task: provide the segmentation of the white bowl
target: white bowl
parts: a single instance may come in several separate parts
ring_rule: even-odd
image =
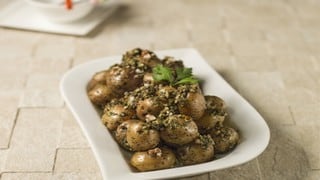
[[[31,6],[38,12],[39,12],[39,15],[43,16],[49,20],[55,22],[70,22],[78,20],[84,17],[90,13],[93,9],[95,5],[91,3],[87,0],[74,0],[73,4],[72,9],[67,9],[64,3],[63,2],[65,1],[51,0],[26,0],[27,3]]]
[[[239,145],[231,152],[212,161],[199,164],[168,169],[145,172],[136,172],[130,167],[128,154],[120,148],[113,138],[111,134],[101,122],[100,117],[94,106],[89,99],[86,91],[87,85],[93,74],[121,61],[122,55],[116,56],[108,57],[86,63],[75,67],[65,74],[60,85],[62,96],[81,127],[93,151],[101,170],[104,180],[129,180],[160,179],[181,177],[210,172],[239,165],[249,161],[253,159],[263,152],[269,143],[270,135],[268,126],[264,120],[256,110],[240,95],[213,69],[207,63],[197,51],[193,49],[179,49],[175,50],[160,51],[155,53],[161,58],[168,56],[172,56],[178,59],[183,59],[184,63],[187,67],[192,67],[194,74],[204,81],[203,88],[205,94],[212,95],[216,95],[223,98],[228,106],[232,124],[239,130],[241,139]]]

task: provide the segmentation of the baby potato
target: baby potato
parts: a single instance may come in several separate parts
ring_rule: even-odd
[[[123,62],[127,64],[132,65],[140,64],[139,67],[141,67],[141,64],[149,68],[153,68],[154,67],[158,64],[161,63],[160,59],[151,51],[143,49],[137,48],[134,49],[129,51],[128,51],[125,53],[122,59]]]
[[[173,57],[167,56],[163,59],[162,63],[163,65],[172,69],[183,68],[184,66],[183,62],[180,60],[175,60]]]
[[[206,105],[208,109],[214,109],[218,111],[225,111],[226,109],[226,104],[224,100],[217,96],[206,95],[208,96],[203,96],[205,97]]]
[[[139,120],[127,120],[123,122],[117,127],[117,128],[115,132],[114,136],[117,142],[123,147],[128,150],[132,151],[132,150],[128,144],[127,139],[127,131],[130,125],[131,124],[136,122]]]
[[[135,115],[134,111],[130,109],[126,109],[123,105],[119,104],[115,104],[117,105],[110,105],[106,106],[104,110],[104,114],[102,116],[102,121],[109,130],[114,130],[123,122],[130,119]]]
[[[92,103],[96,105],[100,105],[102,106],[112,99],[114,96],[113,92],[108,86],[101,84],[96,84],[90,91],[89,89],[88,96]]]
[[[191,143],[178,148],[177,150],[177,154],[178,158],[183,165],[188,165],[200,163],[209,161],[213,159],[214,155],[214,145],[213,141],[209,135],[207,136],[201,136]]]
[[[131,158],[130,162],[132,166],[133,166],[140,171],[146,171],[162,169],[174,167],[175,163],[176,163],[176,159],[175,155],[170,149],[162,147],[163,148],[157,148],[146,151],[140,152],[135,152]]]
[[[179,102],[178,106],[180,113],[186,115],[190,116],[196,121],[202,117],[206,108],[206,103],[204,97],[200,91],[196,92],[189,92],[184,100],[180,101]]]
[[[137,105],[136,112],[137,115],[139,119],[144,120],[146,119],[146,115],[149,115],[158,116],[158,115],[163,108],[162,104],[157,97],[151,97],[153,98],[149,98],[139,101]]]
[[[166,103],[171,100],[175,98],[177,92],[176,88],[175,88],[171,86],[161,86],[157,92],[157,96],[158,96],[160,100]]]
[[[227,152],[235,147],[239,142],[239,136],[238,132],[234,129],[230,127],[219,127],[212,129],[210,134],[215,143],[215,151],[218,153],[223,153]]]
[[[156,66],[156,65],[161,63],[160,59],[152,52],[147,50],[142,50],[141,53],[141,58],[139,58],[140,62],[152,68]]]
[[[106,75],[106,84],[115,92],[120,96],[123,95],[124,92],[133,90],[137,88],[137,87],[141,85],[143,77],[136,74],[134,69],[132,69],[128,67],[124,67],[120,65],[114,65],[116,66],[112,66]]]
[[[95,86],[98,84],[104,84],[105,86],[106,82],[106,76],[105,76],[107,72],[107,70],[103,70],[105,71],[102,71],[95,73],[90,81],[89,80],[88,86],[88,90],[90,90]]]
[[[164,120],[164,124],[165,128],[160,131],[160,136],[163,141],[169,145],[177,146],[178,145],[183,145],[191,142],[199,135],[197,126],[195,122],[193,121],[191,117],[179,114],[180,115],[173,115]]]
[[[198,120],[196,122],[200,131],[205,132],[213,128],[218,125],[218,126],[222,126],[224,121],[225,121],[227,114],[225,111],[226,111],[226,105],[224,101],[220,98],[216,96],[205,96],[206,104],[206,108],[204,115]]]
[[[145,122],[139,121],[134,121],[136,122],[132,122],[128,127],[127,132],[127,136],[126,136],[128,144],[133,151],[144,151],[155,147],[159,144],[160,140],[160,136],[158,131],[150,128],[148,126]]]
[[[198,127],[201,132],[205,132],[215,127],[217,125],[221,127],[224,121],[226,116],[224,114],[222,115],[215,113],[210,110],[206,110],[204,114],[199,120],[195,121]]]

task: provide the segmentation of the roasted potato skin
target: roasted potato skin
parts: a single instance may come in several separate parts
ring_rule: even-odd
[[[106,75],[106,83],[111,89],[113,91],[117,93],[118,97],[122,96],[124,92],[133,90],[140,86],[142,84],[143,76],[136,74],[135,70],[129,67],[125,67],[120,65],[115,65],[110,68]]]
[[[183,68],[184,66],[183,62],[180,60],[177,61],[177,60],[172,57],[168,56],[164,58],[162,62],[163,65],[169,68],[174,69],[179,68]]]
[[[89,80],[88,86],[88,90],[90,90],[98,84],[101,84],[106,85],[106,78],[107,70],[103,70],[105,71],[102,71],[95,73],[90,81]]]
[[[201,140],[197,139],[195,141],[191,143],[178,148],[177,151],[177,155],[180,162],[184,165],[189,165],[196,164],[209,161],[213,159],[214,157],[214,145],[213,141],[209,142],[205,142],[207,143],[204,145],[199,142]]]
[[[132,166],[133,166],[140,171],[149,171],[153,170],[164,169],[174,167],[175,163],[176,163],[176,159],[175,155],[172,150],[162,147],[163,148],[158,148],[152,149],[148,151],[139,152],[135,152],[131,158],[130,162]]]
[[[206,102],[204,97],[200,90],[199,90],[195,92],[188,92],[188,93],[185,99],[180,101],[179,102],[178,106],[179,110],[180,113],[191,117],[196,121],[202,117],[205,111],[206,107]]]
[[[169,101],[175,100],[174,99],[177,93],[177,89],[175,87],[171,86],[166,85],[168,86],[163,86],[159,87],[158,92],[157,90],[157,95],[159,98],[163,103],[170,103]]]
[[[142,64],[149,68],[149,69],[155,67],[156,65],[161,63],[161,60],[151,51],[139,48],[135,48],[135,49],[126,52],[123,57],[122,60],[125,64],[131,65],[136,64]]]
[[[152,52],[147,50],[143,50],[142,49],[141,54],[140,62],[146,65],[151,68],[155,67],[156,65],[161,63],[160,59]]]
[[[142,100],[138,102],[136,110],[136,115],[137,113],[138,118],[144,121],[146,120],[146,115],[150,114],[148,115],[158,116],[158,115],[163,108],[162,104],[158,98],[156,97],[152,97],[154,98],[149,98]]]
[[[168,144],[173,146],[177,146],[186,144],[191,142],[199,135],[197,126],[195,122],[193,121],[191,117],[183,115],[173,115],[168,117],[165,121],[165,126],[160,132],[161,139]]]
[[[114,132],[114,136],[117,142],[124,148],[130,151],[132,151],[132,150],[128,144],[127,141],[127,130],[129,127],[132,121],[136,121],[134,120],[127,120],[120,124]]]
[[[106,106],[104,110],[104,114],[102,116],[102,121],[108,129],[113,131],[113,130],[117,129],[117,128],[121,123],[134,117],[135,114],[133,110],[125,108],[123,105],[119,104],[115,104],[115,105]]]
[[[139,121],[135,121],[134,123],[132,122],[128,127],[127,132],[127,136],[126,136],[128,144],[133,151],[144,151],[155,147],[159,144],[160,140],[160,136],[158,131],[154,129],[149,128],[145,122]]]
[[[223,123],[225,119],[225,116],[223,115],[216,115],[209,111],[205,111],[204,115],[199,119],[196,121],[195,121],[198,127],[200,132],[206,132],[218,125],[219,126],[221,126]]]
[[[207,132],[216,126],[223,126],[223,124],[227,116],[226,109],[226,103],[220,98],[216,96],[212,96],[206,95],[208,96],[203,96],[205,97],[206,105],[206,109],[202,117],[196,121],[196,122],[201,133],[205,133]]]
[[[227,152],[231,150],[238,144],[240,139],[239,134],[236,130],[230,127],[222,126],[224,127],[219,127],[212,129],[210,134],[215,143],[215,147],[216,153],[223,153]]]
[[[221,98],[217,96],[208,95],[204,96],[205,98],[206,103],[206,107],[209,109],[214,109],[221,112],[221,111],[225,111],[227,106],[226,105],[225,101]]]
[[[111,100],[114,96],[113,91],[107,86],[103,84],[96,84],[92,89],[88,91],[88,96],[92,103],[94,104],[102,107],[103,106]]]

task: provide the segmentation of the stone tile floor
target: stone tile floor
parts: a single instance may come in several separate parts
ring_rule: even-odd
[[[211,65],[263,115],[271,129],[271,143],[262,155],[243,165],[233,168],[181,179],[204,180],[212,179],[293,180],[320,180],[320,79],[320,2],[316,0],[216,0],[177,0],[173,1],[157,0],[128,0],[110,19],[106,21],[87,37],[77,37],[39,33],[0,28],[0,173],[0,180],[23,179],[37,180],[52,179],[101,179],[100,171],[89,147],[78,126],[64,104],[59,93],[58,84],[63,73],[74,66],[100,57],[118,54],[138,46],[155,50],[188,47],[197,48]],[[5,5],[3,0],[0,5]]]

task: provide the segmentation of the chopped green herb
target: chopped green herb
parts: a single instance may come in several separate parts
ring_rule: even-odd
[[[178,81],[188,77],[194,76],[192,74],[192,68],[177,68],[176,71],[177,76],[176,79]]]
[[[171,69],[168,68],[162,65],[157,65],[157,66],[153,68],[153,77],[155,81],[168,81],[170,84],[173,83],[174,79],[173,73],[172,73]]]
[[[193,84],[198,83],[198,79],[193,76],[189,77],[185,77],[187,78],[182,79],[175,83],[175,85],[184,84]]]
[[[153,68],[153,76],[154,80],[158,82],[161,81],[165,81],[169,82],[170,85],[176,85],[189,84],[193,84],[198,83],[199,80],[194,76],[192,74],[192,68],[181,68],[171,69],[162,65],[157,65],[157,66]]]

